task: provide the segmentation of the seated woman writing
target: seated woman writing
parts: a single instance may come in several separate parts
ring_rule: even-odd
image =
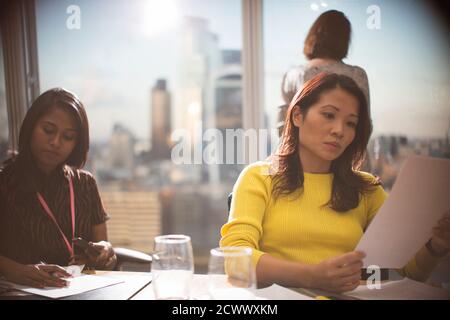
[[[97,268],[112,269],[116,262],[116,256],[111,245],[107,240],[106,216],[94,178],[91,174],[81,169],[85,164],[89,147],[89,127],[85,110],[81,102],[73,93],[61,88],[54,88],[40,95],[28,110],[20,130],[18,155],[6,161],[0,172],[0,275],[13,282],[36,287],[53,286],[64,286],[67,282],[62,278],[68,275],[59,265],[78,264],[86,264]],[[83,250],[76,250],[72,239],[80,237],[90,242],[88,248]]]
[[[314,288],[337,292],[351,291],[360,284],[363,253],[353,251],[363,234],[388,195],[374,176],[358,170],[364,158],[366,148],[372,129],[370,118],[364,94],[352,79],[343,75],[321,73],[305,83],[304,87],[294,97],[289,107],[279,148],[269,161],[254,163],[245,168],[235,184],[228,222],[221,229],[221,246],[243,246],[252,248],[258,283],[262,286],[274,283],[292,287]],[[447,215],[434,230],[433,237],[400,272],[408,277],[418,280],[425,280],[442,256],[448,252],[450,247],[450,219]]]

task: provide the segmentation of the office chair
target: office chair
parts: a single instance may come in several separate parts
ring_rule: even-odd
[[[230,193],[227,198],[228,209],[228,213],[230,212],[232,199],[233,194],[231,193]]]

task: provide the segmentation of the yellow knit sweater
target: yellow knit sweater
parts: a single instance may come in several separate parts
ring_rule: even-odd
[[[272,189],[272,180],[269,174],[269,162],[257,162],[245,168],[239,177],[233,189],[233,197],[228,221],[221,229],[222,238],[220,242],[220,246],[242,246],[252,248],[254,265],[256,266],[261,256],[266,253],[278,258],[310,264],[316,264],[326,259],[338,256],[354,250],[365,230],[387,197],[386,193],[381,186],[375,187],[373,191],[363,196],[358,206],[350,211],[343,213],[337,212],[324,205],[330,200],[333,174],[318,174],[304,173],[304,187],[293,194],[288,196],[280,197],[275,201],[271,195]],[[400,272],[404,275],[417,280],[425,280],[432,270],[418,270],[414,257]],[[374,179],[373,175],[363,172],[359,173],[368,179]]]

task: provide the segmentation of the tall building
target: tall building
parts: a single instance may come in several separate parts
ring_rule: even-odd
[[[215,103],[216,125],[217,129],[221,131],[223,137],[226,138],[226,129],[238,129],[243,127],[242,116],[242,75],[241,54],[241,50],[222,50],[222,64],[218,71],[215,81]],[[225,144],[232,144],[233,150],[226,149],[228,152],[233,151],[236,158],[234,164],[223,164],[218,166],[218,172],[211,177],[216,179],[216,182],[227,180],[234,181],[239,173],[242,169],[242,165],[237,164],[237,143],[224,140]],[[223,158],[224,163],[226,159]]]
[[[151,158],[158,160],[170,158],[170,145],[171,123],[171,96],[167,89],[167,84],[165,79],[158,79],[155,85],[152,89],[151,96],[151,142]]]
[[[114,175],[114,178],[121,179],[128,179],[133,177],[134,165],[134,152],[135,138],[133,134],[126,128],[120,124],[115,124],[109,142],[108,162],[111,174]]]
[[[217,35],[210,31],[208,21],[202,18],[196,17],[184,17],[179,35],[178,49],[179,55],[177,59],[177,63],[178,75],[174,97],[175,106],[174,115],[175,129],[186,129],[189,135],[190,144],[198,150],[202,149],[202,132],[197,128],[201,127],[204,129],[215,127],[214,104],[214,85],[215,73],[218,68],[220,61],[220,53]]]
[[[215,84],[215,107],[216,127],[221,130],[242,128],[242,70],[240,54],[240,50],[222,50],[222,64],[216,75]]]

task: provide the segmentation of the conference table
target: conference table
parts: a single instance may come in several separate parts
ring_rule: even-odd
[[[151,275],[147,272],[102,271],[94,271],[87,274],[117,279],[124,282],[113,285],[58,299],[61,300],[154,300],[155,298],[151,281]],[[191,298],[194,300],[209,300],[207,289],[208,276],[204,274],[194,274],[191,285]],[[16,299],[47,300],[48,298],[17,290],[0,291],[0,299]],[[294,291],[280,287],[283,291],[283,295],[279,299],[284,298],[293,299],[304,298]],[[266,299],[277,299],[280,289],[274,295],[269,292],[261,291],[266,295]]]
[[[330,299],[335,300],[380,299],[439,299],[450,300],[450,291],[445,290],[407,279],[394,281],[383,281],[384,291],[380,290],[377,296],[372,290],[364,290],[363,282],[361,286],[362,291],[357,294],[348,295],[331,293],[319,290],[309,290],[302,288],[287,288],[276,285],[266,288],[256,290],[257,299],[278,300],[315,300]],[[104,271],[94,271],[90,273],[102,277],[114,278],[122,281],[121,283],[74,295],[62,298],[60,300],[155,300],[150,273],[146,272]],[[194,274],[192,282],[191,293],[192,300],[209,300],[208,289],[208,275],[202,274]],[[16,290],[0,290],[0,299],[48,300],[49,298],[39,296]],[[412,292],[416,295],[409,295],[405,293]]]

